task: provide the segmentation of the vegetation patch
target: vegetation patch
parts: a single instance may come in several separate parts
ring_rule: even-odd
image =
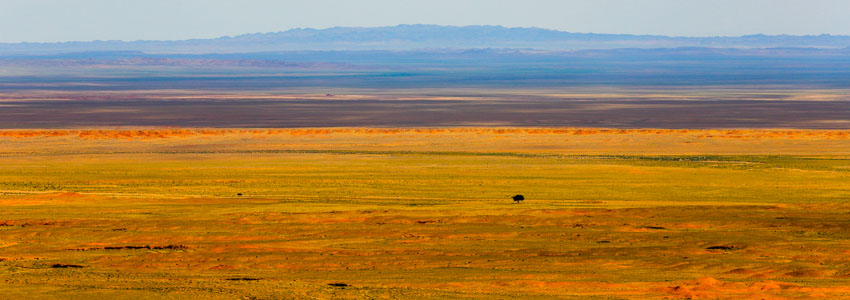
[[[86,267],[82,265],[70,264],[65,264],[57,263],[51,265],[51,268],[84,268]]]
[[[740,250],[745,248],[744,246],[736,245],[718,245],[716,246],[712,246],[705,248],[708,250],[720,250],[729,251],[736,250]]]
[[[108,250],[137,250],[141,249],[154,250],[184,250],[191,249],[187,246],[183,245],[157,245],[153,246],[149,245],[145,245],[143,246],[110,246],[90,248],[71,249],[77,251],[85,251]]]

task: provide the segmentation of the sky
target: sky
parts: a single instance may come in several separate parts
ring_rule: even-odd
[[[508,27],[536,27],[586,33],[652,34],[679,36],[735,36],[751,34],[821,34],[850,35],[850,1],[846,0],[346,0],[132,0],[0,0],[0,42],[51,42],[105,40],[171,40],[195,38],[210,38],[260,32],[274,32],[297,28],[326,28],[338,26],[371,27],[404,24],[472,25],[500,25]]]

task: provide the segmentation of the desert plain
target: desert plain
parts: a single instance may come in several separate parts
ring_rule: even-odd
[[[655,129],[478,127],[470,128],[344,128],[246,129],[127,128],[115,129],[13,129],[0,131],[0,293],[5,298],[189,298],[212,299],[326,298],[433,298],[698,299],[731,298],[793,299],[850,297],[850,204],[850,132],[843,130],[762,129]],[[510,195],[524,194],[526,201],[513,204]]]
[[[850,299],[850,84],[850,61],[845,50],[684,48],[680,49],[545,52],[488,50],[426,51],[333,51],[242,54],[151,54],[128,51],[0,56],[0,299],[739,299]],[[513,195],[524,195],[523,203],[512,202]]]

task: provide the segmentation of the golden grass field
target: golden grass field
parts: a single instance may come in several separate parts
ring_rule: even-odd
[[[17,299],[167,298],[178,299],[440,298],[693,299],[736,298],[779,299],[850,298],[850,131],[786,130],[690,130],[553,128],[307,129],[133,129],[0,130],[0,298]],[[524,194],[527,201],[515,205],[508,196]]]

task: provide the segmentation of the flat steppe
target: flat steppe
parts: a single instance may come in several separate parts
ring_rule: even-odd
[[[850,298],[850,283],[850,132],[843,130],[737,129],[474,128],[396,128],[212,129],[149,128],[0,130],[0,294],[5,298],[191,298],[195,299],[348,298],[542,298],[609,299],[750,298],[769,299]],[[508,197],[522,193],[527,200],[517,205]]]
[[[269,79],[240,81],[242,90],[214,89],[213,84],[232,84],[227,77],[197,87],[181,81],[163,87],[147,78],[130,78],[126,87],[109,80],[88,82],[62,81],[25,85],[0,82],[0,129],[137,127],[294,128],[329,127],[429,128],[437,127],[558,127],[702,129],[773,128],[821,129],[850,129],[850,90],[842,88],[817,88],[801,86],[762,87],[738,86],[706,87],[581,87],[538,89],[501,87],[388,89],[342,88],[269,88],[279,81]],[[257,90],[244,90],[258,85]]]

